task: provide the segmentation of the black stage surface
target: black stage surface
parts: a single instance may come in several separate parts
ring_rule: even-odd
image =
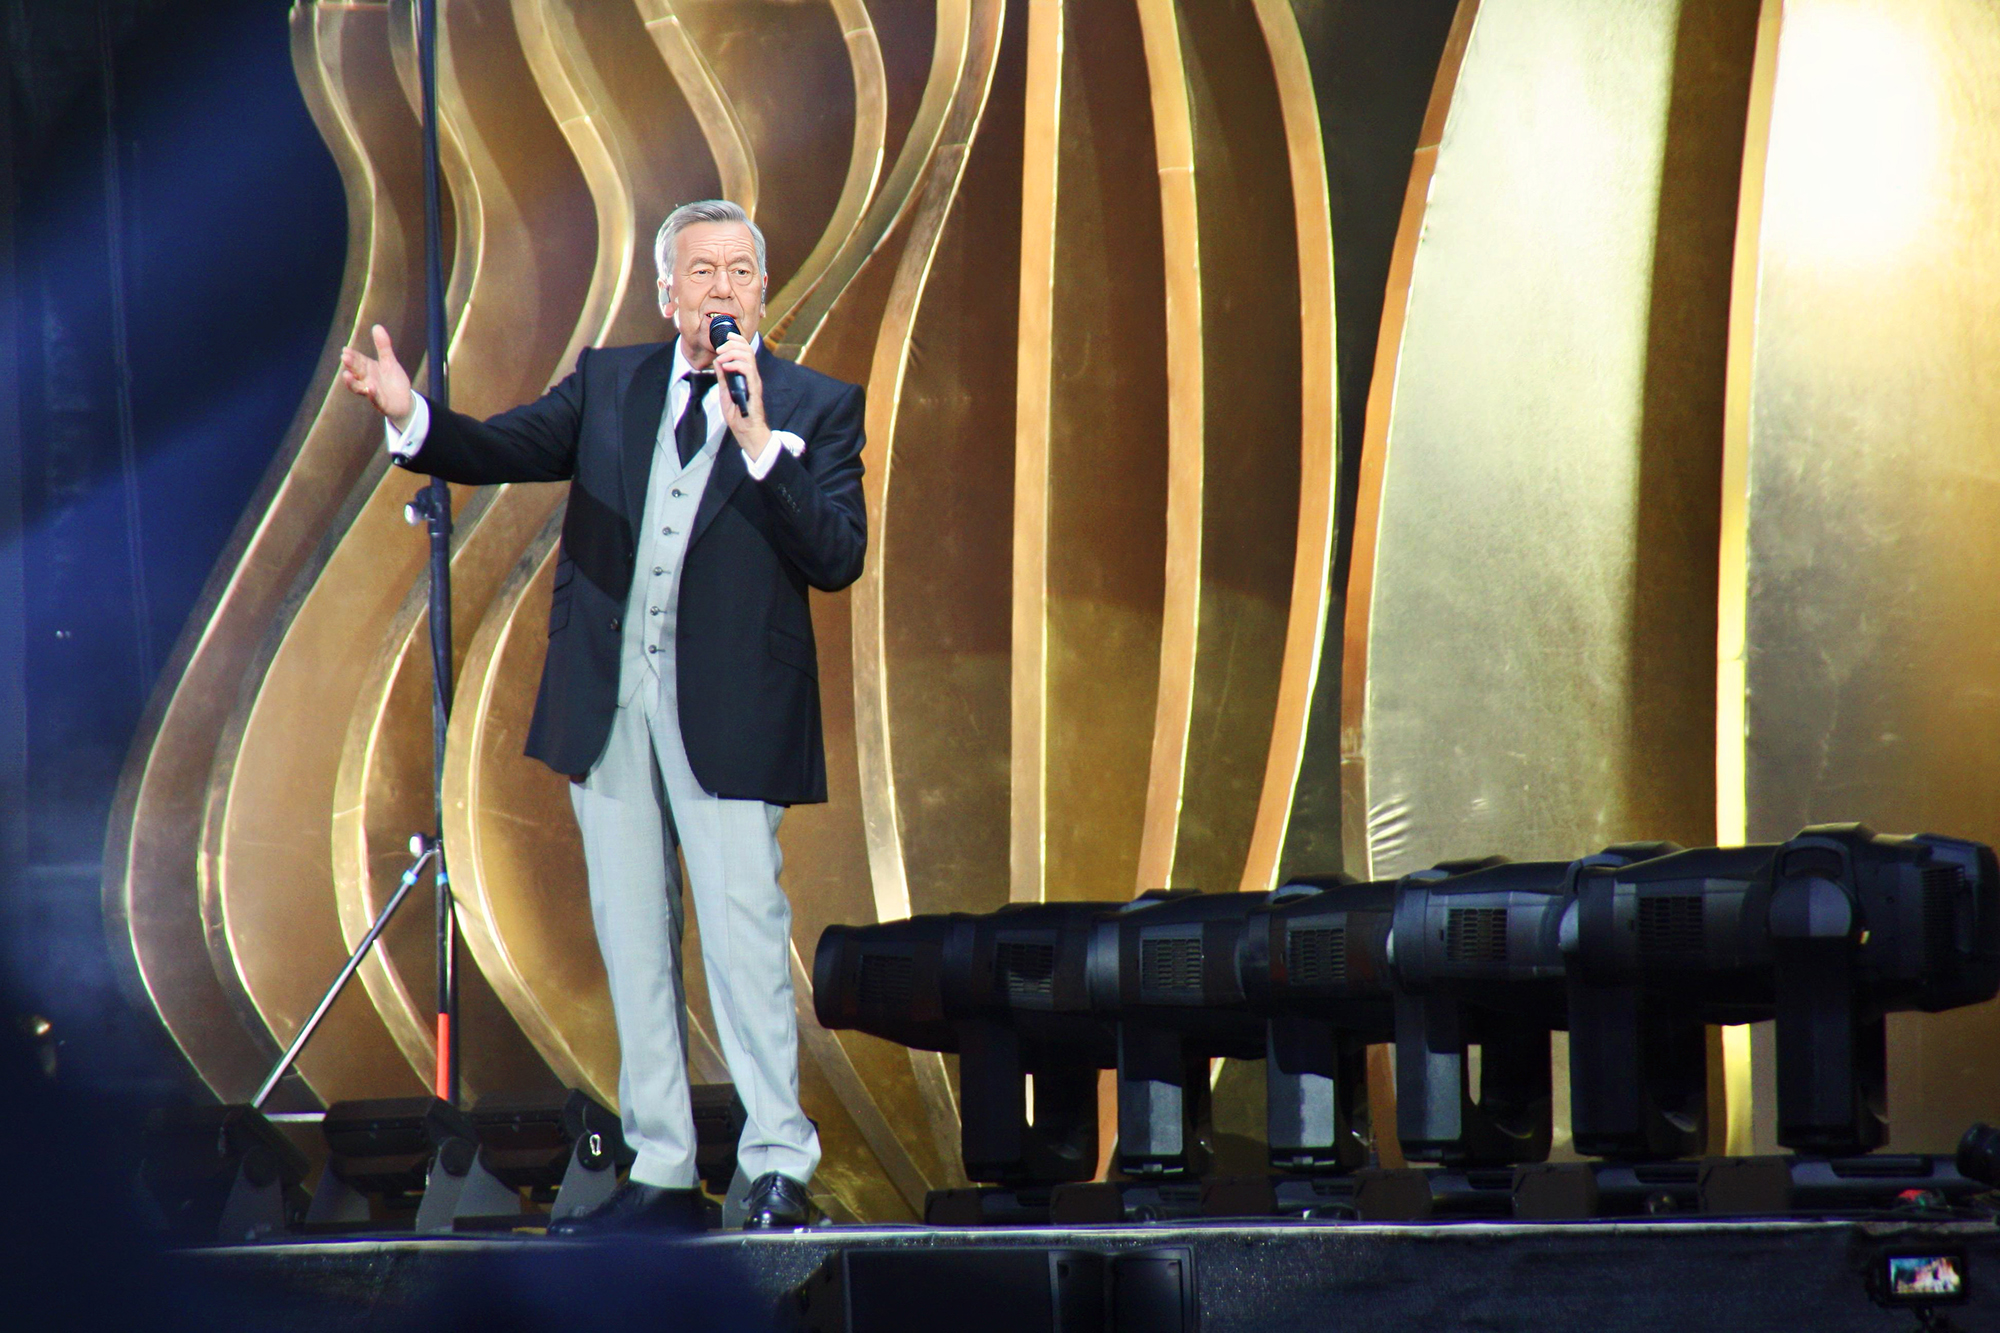
[[[1293,1333],[1308,1329],[1862,1331],[1918,1328],[1917,1314],[1874,1305],[1863,1286],[1868,1257],[1884,1246],[1959,1246],[1967,1255],[1971,1301],[1944,1311],[1959,1330],[2000,1330],[2000,1229],[1993,1222],[1691,1219],[1546,1224],[1471,1222],[1407,1224],[1243,1222],[1055,1228],[826,1227],[783,1234],[714,1234],[686,1242],[650,1241],[600,1248],[525,1235],[364,1238],[185,1251],[173,1263],[203,1287],[217,1280],[296,1333],[390,1329],[798,1327],[796,1290],[837,1252],[923,1249],[1122,1251],[1180,1246],[1191,1261],[1202,1333]],[[894,1320],[893,1328],[971,1333],[1022,1326],[976,1261],[955,1265],[930,1319]],[[1108,1328],[1161,1328],[1149,1321],[1103,1324]],[[856,1333],[893,1326],[879,1319]]]

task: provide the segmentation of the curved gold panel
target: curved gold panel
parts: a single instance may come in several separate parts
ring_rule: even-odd
[[[1017,253],[1021,88],[1025,62],[1025,12],[995,3],[974,6],[963,91],[953,99],[906,235],[870,367],[865,488],[872,536],[870,560],[851,592],[858,781],[876,916],[883,919],[1005,900],[1006,729],[989,711],[983,733],[967,729],[967,698],[951,709],[947,732],[913,735],[915,743],[956,746],[961,769],[923,776],[927,784],[906,807],[901,783],[918,772],[894,745],[920,710],[939,707],[938,693],[986,691],[980,702],[1005,710],[1007,594],[1006,517],[993,518],[992,499],[1010,492],[1010,433],[980,433],[970,468],[991,488],[978,498],[952,494],[952,481],[935,473],[943,451],[897,450],[898,441],[948,439],[972,408],[1003,412],[1012,399],[1011,364],[992,355],[959,362],[961,319],[938,320],[936,360],[918,330],[938,273],[945,292],[962,300],[968,265]],[[891,586],[898,538],[920,540],[938,568],[989,581],[991,597],[980,607],[956,591],[943,607],[923,604],[937,595],[935,583]],[[953,1161],[956,1115],[942,1061],[924,1052],[908,1052],[908,1063],[924,1093],[938,1159]],[[969,522],[962,534],[920,507],[899,513],[903,465],[919,466],[910,504],[956,504],[952,518]],[[970,882],[918,880],[923,872],[945,867],[970,875]],[[985,313],[1002,284],[994,284],[960,316]],[[964,854],[955,832],[992,856],[984,865]],[[993,246],[973,259],[966,248],[969,234]],[[960,197],[969,190],[984,210]],[[846,1047],[858,1056],[869,1043]]]
[[[853,111],[850,154],[843,183],[816,244],[792,269],[782,288],[771,298],[771,310],[781,318],[819,281],[836,254],[848,242],[872,196],[880,176],[888,127],[888,86],[882,49],[867,6],[860,0],[828,0],[848,51]]]
[[[1862,819],[1878,828],[2000,839],[2000,763],[1991,740],[2000,724],[2000,678],[1990,627],[1999,613],[2000,399],[1992,374],[2000,344],[2000,58],[2000,10],[1980,0],[1789,0],[1767,7],[1776,43],[1764,155],[1747,166],[1728,441],[1732,461],[1724,535],[1721,715],[1740,724],[1719,733],[1720,817],[1754,839],[1784,837],[1808,821]],[[2000,1004],[1938,1015],[1892,1017],[1889,1049],[1891,1142],[1900,1151],[1949,1152],[1968,1121],[1991,1117],[2000,1089],[1991,1054],[2000,1035]]]
[[[1384,303],[1420,133],[1458,6],[1453,0],[1414,0],[1395,6],[1327,6],[1302,0],[1282,5],[1258,0],[1290,149],[1300,273],[1301,407],[1299,526],[1283,664],[1263,786],[1242,885],[1261,888],[1280,876],[1328,871],[1343,864],[1340,796],[1341,657],[1355,498],[1368,395],[1384,318]]]
[[[1032,9],[1023,185],[1014,471],[1010,896],[1017,900],[1130,897],[1136,880],[1159,671],[1166,543],[1167,332],[1161,320],[1136,314],[1164,309],[1166,289],[1149,83],[1137,11],[1129,5],[1070,2]]]
[[[575,0],[516,0],[513,9],[523,49],[543,96],[584,177],[594,208],[598,241],[590,291],[560,365],[565,373],[582,347],[655,339],[661,324],[652,252],[653,228],[647,221],[686,198],[709,197],[719,188],[713,161],[706,152],[693,114],[648,42],[637,12],[628,5]]]
[[[1704,615],[1714,596],[1714,528],[1731,240],[1755,33],[1754,12],[1725,0],[1653,4],[1617,14],[1532,0],[1483,0],[1471,24],[1431,171],[1420,157],[1404,229],[1420,237],[1391,286],[1407,283],[1393,358],[1385,342],[1371,403],[1350,595],[1343,763],[1350,858],[1365,848],[1368,872],[1391,875],[1448,855],[1574,856],[1576,848],[1641,836],[1704,843],[1714,835],[1706,759],[1712,715]],[[1558,1140],[1567,1135],[1558,1079]]]
[[[973,59],[977,0],[937,0],[931,19],[931,59],[921,96],[903,133],[894,166],[883,178],[866,212],[809,290],[800,294],[797,304],[772,321],[768,336],[800,350],[801,360],[812,354],[815,340],[837,304],[878,251],[887,249],[889,262],[874,264],[877,281],[886,285],[894,271],[894,257],[902,252],[900,245],[887,245],[892,233],[908,225],[942,145],[952,139],[959,120],[965,115],[970,87],[984,88],[986,73]],[[873,0],[872,11],[894,6],[898,22],[877,24],[878,30],[914,37],[924,26],[893,0]],[[898,107],[892,98],[889,110],[891,134],[899,122]],[[885,65],[890,52],[905,56],[909,48],[900,44],[885,49]],[[863,304],[876,309],[887,294],[885,289]]]
[[[381,836],[392,822],[402,837],[429,821],[422,806],[399,820],[383,807],[340,807],[334,798],[350,716],[380,654],[397,650],[380,639],[424,566],[425,543],[402,522],[401,508],[414,485],[406,474],[381,475],[379,423],[352,441],[377,457],[354,514],[293,612],[271,635],[268,664],[233,723],[234,734],[217,755],[204,834],[202,892],[212,954],[277,1038],[289,1038],[347,952],[334,902],[331,833],[352,819]],[[507,7],[496,0],[453,0],[440,6],[440,117],[459,190],[460,267],[473,269],[453,339],[453,401],[474,412],[491,411],[539,392],[563,352],[585,293],[595,236],[581,177],[541,102],[515,93],[529,78]],[[300,1056],[299,1074],[322,1098],[379,1095],[423,1086],[363,992],[349,992],[330,1012],[317,1040]],[[470,535],[498,493],[462,508],[462,531]],[[361,864],[380,871],[388,856],[371,850]],[[575,255],[572,267],[549,262],[550,253]]]
[[[1365,683],[1377,540],[1381,522],[1382,482],[1404,329],[1409,309],[1411,280],[1441,139],[1480,0],[1459,0],[1440,57],[1413,157],[1388,272],[1367,399],[1363,439],[1359,457],[1349,571],[1344,607],[1341,697],[1341,842],[1346,860],[1353,860],[1358,874],[1366,874],[1367,822],[1366,754],[1362,745],[1367,697]],[[1371,1075],[1371,1093],[1382,1083]]]
[[[1297,528],[1289,607],[1265,771],[1240,881],[1242,891],[1263,891],[1275,886],[1293,814],[1315,701],[1328,696],[1319,678],[1332,605],[1330,593],[1336,558],[1339,458],[1333,233],[1328,173],[1311,70],[1296,19],[1286,0],[1256,0],[1255,13],[1269,54],[1288,153],[1297,258],[1300,388]],[[1337,750],[1337,739],[1322,727],[1315,739]]]
[[[1731,235],[1755,18],[1723,0],[1600,7],[1546,0],[1482,0],[1456,80],[1413,260],[1380,467],[1367,596],[1366,659],[1346,663],[1365,688],[1357,749],[1365,768],[1368,872],[1393,875],[1450,855],[1572,856],[1581,848],[1636,837],[1708,842],[1713,827],[1708,761],[1713,661],[1705,621],[1714,597],[1714,538]]]
[[[1167,256],[1170,419],[1166,603],[1159,691],[1139,888],[1173,884],[1216,889],[1234,886],[1243,875],[1268,752],[1291,598],[1300,470],[1300,321],[1298,255],[1285,125],[1261,28],[1247,2],[1182,7],[1176,25],[1161,5],[1141,4],[1146,56],[1152,74]],[[1254,339],[1258,391],[1241,392],[1246,339]]]
[[[687,100],[707,142],[709,153],[719,170],[720,197],[731,199],[755,214],[758,198],[758,177],[755,156],[747,132],[716,75],[684,23],[680,10],[688,7],[688,0],[633,0],[648,33]]]
[[[348,199],[348,264],[320,372],[308,389],[296,420],[203,593],[133,744],[109,826],[105,856],[105,906],[113,957],[160,1015],[169,1033],[213,1092],[225,1101],[249,1095],[277,1053],[263,1024],[241,1024],[211,964],[199,909],[197,862],[202,806],[217,740],[265,629],[372,455],[354,444],[369,426],[367,407],[332,384],[337,350],[378,321],[405,344],[421,335],[421,193],[414,122],[397,92],[383,5],[295,6],[291,16],[294,63],[305,100],[341,172]]]

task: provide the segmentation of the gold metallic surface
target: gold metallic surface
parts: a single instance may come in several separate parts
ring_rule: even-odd
[[[977,0],[936,0],[935,9],[914,14],[908,1],[878,0],[869,7],[885,17],[878,29],[891,43],[884,50],[885,64],[914,75],[915,38],[929,26],[929,62],[921,83],[921,97],[912,108],[907,97],[890,99],[885,145],[896,143],[896,158],[858,223],[794,306],[774,312],[767,335],[808,358],[834,307],[898,228],[907,224],[942,145],[954,138],[959,121],[964,117],[973,88],[984,88],[985,73],[973,58],[979,23],[991,20]],[[887,262],[875,264],[877,282],[886,283],[892,274],[896,246],[888,246]],[[863,303],[878,315],[886,291]],[[863,319],[872,341],[874,320]]]
[[[1368,695],[1365,686],[1377,548],[1382,516],[1382,485],[1405,324],[1409,313],[1411,283],[1439,148],[1480,0],[1460,0],[1442,51],[1416,147],[1388,273],[1359,458],[1348,583],[1344,605],[1341,699],[1340,779],[1343,858],[1356,874],[1366,874],[1368,838],[1367,756],[1363,742]],[[1371,1072],[1371,1096],[1380,1082]]]
[[[1185,6],[1141,3],[1140,11],[1153,98],[1168,286],[1169,416],[1165,604],[1154,740],[1138,872],[1140,888],[1169,884],[1225,890],[1241,880],[1263,781],[1284,652],[1298,522],[1301,410],[1298,250],[1284,118],[1257,15],[1244,3]],[[1258,388],[1244,392],[1245,365],[1253,363]]]
[[[1339,458],[1332,203],[1312,72],[1294,13],[1286,0],[1255,0],[1256,16],[1269,53],[1288,151],[1297,263],[1300,378],[1297,525],[1288,617],[1264,776],[1239,887],[1248,892],[1275,887],[1294,809],[1316,697],[1323,697],[1320,675],[1331,606],[1330,581],[1337,559],[1336,523]],[[1338,740],[1322,732],[1314,737],[1322,745]],[[1338,660],[1324,665],[1337,672]]]
[[[1367,870],[1390,876],[1451,855],[1574,856],[1578,849],[1636,837],[1708,842],[1713,828],[1710,756],[1716,505],[1731,237],[1756,15],[1732,0],[1580,7],[1555,0],[1482,0],[1455,83],[1414,254],[1378,475],[1366,596],[1349,607],[1366,618],[1364,659],[1346,663],[1364,691],[1355,752],[1363,768]]]
[[[383,636],[425,564],[425,542],[401,518],[414,483],[405,473],[380,476],[378,461],[340,540],[317,569],[310,589],[266,640],[269,657],[236,716],[212,771],[201,867],[203,913],[217,967],[280,1041],[291,1037],[348,951],[335,908],[331,833],[344,818],[359,818],[380,839],[393,821],[403,836],[428,822],[427,802],[417,801],[409,819],[337,803],[337,782],[351,716],[382,652],[397,651]],[[587,289],[595,231],[581,177],[542,102],[513,92],[530,78],[507,7],[496,0],[453,0],[440,6],[439,107],[459,188],[460,264],[466,303],[453,331],[453,401],[473,412],[493,411],[541,391],[563,352]],[[299,1075],[325,1100],[413,1091],[428,1083],[427,1071],[393,1058],[392,1034],[364,991],[349,990],[299,1059]],[[461,504],[461,544],[504,490]],[[351,443],[382,458],[377,424]],[[399,745],[428,747],[426,715],[418,732],[395,737]],[[372,845],[363,865],[379,871],[383,859]],[[573,265],[550,261],[550,255],[574,255]]]
[[[1135,889],[1159,671],[1165,559],[1167,334],[1160,319],[1135,313],[1163,311],[1166,291],[1148,79],[1137,13],[1129,6],[1071,2],[1036,5],[1031,12],[1023,186],[1014,471],[1010,896],[1017,900],[1129,897]]]
[[[1012,433],[1000,419],[1013,401],[1012,360],[983,350],[1012,331],[1012,274],[995,281],[994,268],[1017,257],[1026,12],[990,2],[972,12],[964,94],[954,100],[913,213],[881,320],[870,367],[865,488],[871,535],[870,561],[852,591],[855,729],[860,797],[876,913],[883,919],[1006,901],[1009,514],[995,499],[1010,495]],[[911,1051],[908,1064],[924,1097],[938,1157],[947,1163],[957,1115],[941,1059]],[[968,579],[985,597],[947,586],[948,575]],[[907,569],[896,564],[899,542],[912,550]]]
[[[405,346],[421,336],[421,193],[414,121],[398,90],[390,56],[387,11],[382,5],[294,6],[291,16],[294,64],[305,99],[342,175],[348,203],[348,263],[321,366],[264,480],[207,584],[135,738],[109,827],[105,857],[105,902],[112,952],[209,1088],[222,1099],[247,1097],[276,1057],[276,1047],[264,1025],[241,1023],[211,964],[200,916],[196,867],[203,803],[216,744],[263,633],[362,471],[378,461],[364,442],[372,425],[370,409],[332,383],[338,349],[379,321]]]
[[[1740,705],[1741,727],[1719,737],[1742,787],[1717,793],[1722,811],[1738,803],[1749,838],[1784,837],[1806,822],[1860,818],[1880,829],[2000,839],[2000,678],[1991,629],[2000,607],[2000,389],[1991,370],[2000,354],[2000,9],[1979,0],[1786,0],[1779,18],[1756,220],[1744,224],[1756,261],[1739,267],[1738,381],[1732,384],[1722,660],[1723,712]],[[2000,1004],[1932,1016],[1897,1016],[1890,1021],[1890,1141],[1898,1150],[1948,1152],[1971,1119],[1992,1117],[2000,1082],[1991,1056],[2000,1037]]]

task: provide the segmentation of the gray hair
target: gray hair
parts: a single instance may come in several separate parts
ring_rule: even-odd
[[[683,204],[668,215],[656,235],[654,253],[658,277],[664,281],[671,279],[677,239],[680,233],[690,226],[700,223],[731,222],[747,226],[753,238],[759,273],[767,273],[765,237],[743,207],[733,201],[716,199]]]

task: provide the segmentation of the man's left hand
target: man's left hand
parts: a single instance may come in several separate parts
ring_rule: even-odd
[[[765,419],[760,380],[755,353],[750,343],[739,332],[731,335],[717,351],[715,364],[725,421],[732,435],[751,459],[758,460],[770,445],[771,431]],[[740,411],[728,389],[726,375],[732,372],[742,374],[748,382],[749,411]]]

